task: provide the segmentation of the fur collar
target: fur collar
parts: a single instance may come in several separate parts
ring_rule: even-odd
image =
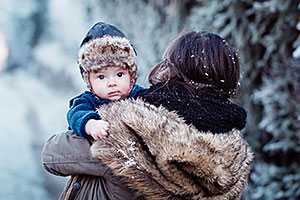
[[[250,170],[250,164],[253,158],[253,154],[248,144],[241,136],[240,132],[234,129],[225,133],[215,134],[211,132],[201,132],[191,125],[187,125],[184,120],[178,116],[175,112],[171,112],[162,107],[156,107],[146,103],[141,100],[129,100],[125,100],[106,105],[100,108],[101,115],[103,119],[109,122],[113,122],[114,126],[110,126],[109,135],[106,139],[96,141],[92,146],[91,151],[93,156],[98,158],[112,169],[114,176],[118,177],[119,181],[136,190],[138,194],[142,196],[146,199],[157,200],[161,200],[174,198],[183,199],[208,199],[212,200],[239,199],[247,183]]]

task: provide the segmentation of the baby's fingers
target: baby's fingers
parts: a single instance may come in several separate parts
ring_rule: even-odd
[[[110,129],[109,128],[109,123],[105,121],[103,122],[103,126],[105,129],[106,130]]]
[[[102,138],[98,136],[100,135],[95,134],[93,135],[92,136],[94,140],[98,140]]]
[[[104,139],[108,134],[104,129],[100,129],[102,130],[98,130],[100,131],[95,135],[97,138],[98,139]]]
[[[107,129],[103,129],[101,132],[101,135],[104,137],[108,135]]]

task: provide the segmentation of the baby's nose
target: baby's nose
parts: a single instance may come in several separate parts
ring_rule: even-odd
[[[116,85],[116,82],[114,78],[110,79],[108,82],[108,86],[111,87]]]

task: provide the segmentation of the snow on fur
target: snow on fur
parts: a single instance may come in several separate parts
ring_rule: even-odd
[[[208,199],[213,200],[236,199],[240,198],[247,183],[250,170],[250,165],[253,159],[253,154],[248,144],[242,137],[238,130],[233,130],[227,133],[219,134],[215,134],[208,132],[200,132],[195,127],[188,125],[174,112],[170,112],[162,107],[158,108],[139,100],[125,100],[104,106],[100,108],[101,115],[103,119],[109,122],[114,122],[114,126],[110,126],[109,137],[95,142],[91,148],[92,155],[111,167],[114,175],[120,177],[121,182],[134,189],[141,195],[147,199],[156,200],[171,199],[176,197],[176,199]]]

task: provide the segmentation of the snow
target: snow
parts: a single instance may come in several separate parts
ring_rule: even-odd
[[[293,53],[293,57],[296,58],[300,58],[300,46],[298,47],[297,47],[295,51]]]

